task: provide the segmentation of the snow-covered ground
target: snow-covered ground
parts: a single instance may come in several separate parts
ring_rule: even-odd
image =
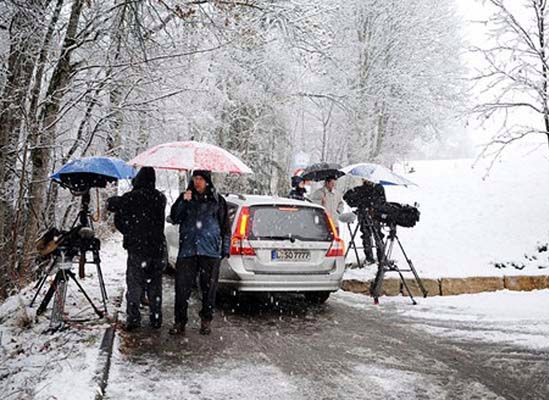
[[[402,318],[407,319],[410,324],[435,336],[481,342],[497,343],[538,350],[549,351],[549,308],[549,290],[540,290],[528,292],[503,291],[455,296],[432,297],[420,299],[418,305],[412,307],[407,297],[383,297],[383,307],[378,308],[376,312],[387,313],[397,312]],[[339,292],[336,298],[339,302],[358,308],[372,310],[372,299],[363,295],[344,292]]]
[[[420,204],[421,218],[415,228],[399,228],[398,233],[405,249],[422,277],[454,277],[549,274],[549,251],[538,252],[538,247],[549,242],[549,153],[546,146],[531,146],[520,147],[496,163],[486,177],[487,161],[482,161],[473,168],[474,160],[411,161],[397,172],[408,172],[403,175],[416,183],[418,187],[386,187],[387,200],[412,204],[416,202]],[[374,271],[372,267],[362,271],[349,271],[347,278],[369,278]],[[396,251],[398,261],[403,262],[400,252]],[[352,251],[347,261],[355,261]],[[346,227],[342,227],[347,239]]]
[[[72,324],[70,329],[52,334],[43,333],[48,326],[48,313],[26,328],[20,325],[23,310],[32,316],[36,310],[20,306],[29,302],[32,290],[26,289],[20,297],[12,297],[0,306],[0,388],[3,399],[95,399],[98,388],[99,345],[108,322],[96,320],[92,311],[71,287],[67,309],[71,316],[90,320],[86,322]],[[377,314],[388,323],[404,323],[427,334],[446,339],[479,343],[495,343],[518,348],[522,347],[546,352],[549,348],[546,333],[549,328],[549,314],[545,306],[549,300],[549,290],[530,292],[503,292],[421,299],[418,306],[411,306],[405,297],[385,298],[380,306],[373,306],[371,299],[365,296],[339,292],[328,301],[325,317],[330,320],[330,310],[338,310],[338,318],[345,318],[347,307],[364,310],[367,315]],[[231,350],[223,351],[223,335],[216,344],[210,356],[207,352],[211,345],[192,330],[187,340],[195,344],[189,348],[205,352],[204,375],[183,365],[170,365],[169,358],[182,356],[165,351],[143,358],[137,363],[124,355],[117,338],[107,393],[107,398],[148,398],[148,389],[159,391],[157,395],[166,398],[202,398],[206,394],[211,398],[225,398],[226,393],[241,393],[252,399],[255,393],[268,398],[309,398],[300,391],[300,379],[289,377],[258,353],[258,360],[243,360],[234,365],[225,363],[224,355],[235,357]],[[111,301],[109,305],[111,313],[116,310],[113,303],[124,286],[125,256],[118,235],[113,241],[105,241],[102,251],[103,267]],[[360,382],[348,381],[348,390],[366,391],[379,385],[390,393],[387,380],[379,381],[384,374],[373,367],[356,375],[362,377]],[[166,326],[158,336],[149,338],[155,347],[162,346],[162,341],[173,339],[166,332],[171,313],[166,312]],[[93,298],[98,299],[98,289],[93,271],[89,268],[90,275],[83,282]],[[273,329],[259,317],[256,321],[242,316],[252,333],[256,327],[269,332]],[[228,335],[241,327],[220,318],[216,322],[218,329]],[[395,379],[412,379],[398,368],[393,371]],[[192,384],[177,381],[177,377],[192,378]],[[311,322],[305,314],[303,324],[305,330]],[[189,346],[183,343],[178,351],[185,353]],[[263,384],[254,381],[255,375],[262,379]],[[168,300],[165,306],[169,308],[173,305]],[[188,357],[199,357],[191,352]],[[417,386],[405,385],[411,390]],[[179,347],[171,345],[173,351]],[[287,326],[295,326],[296,321]]]
[[[28,308],[34,292],[33,286],[28,287],[19,294],[8,298],[0,307],[0,391],[2,399],[93,399],[98,388],[96,379],[100,343],[109,322],[105,320],[99,320],[74,283],[69,282],[65,310],[73,320],[87,320],[71,323],[68,329],[53,334],[44,332],[49,328],[50,306],[44,315],[35,320],[36,310],[45,293],[43,289],[34,308]],[[103,272],[109,297],[109,313],[113,315],[116,300],[124,286],[125,256],[118,235],[115,240],[105,241],[101,251]],[[87,265],[86,278],[80,281],[96,305],[100,305],[100,294],[94,265]]]

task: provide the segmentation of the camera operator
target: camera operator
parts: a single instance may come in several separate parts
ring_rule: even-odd
[[[372,235],[376,244],[376,253],[378,261],[382,259],[384,247],[382,239],[383,237],[381,230],[380,221],[375,217],[372,209],[386,203],[385,190],[381,184],[377,184],[367,180],[363,180],[363,184],[352,189],[346,192],[343,197],[349,206],[356,208],[356,212],[358,216],[358,220],[361,231],[364,251],[367,263],[371,264],[375,262],[372,249]]]
[[[124,235],[123,246],[128,252],[126,279],[127,285],[127,319],[125,329],[130,331],[140,327],[141,317],[139,307],[143,293],[146,292],[149,300],[150,326],[155,329],[160,329],[162,322],[162,273],[167,264],[167,250],[164,229],[166,198],[162,193],[155,188],[155,170],[150,167],[143,167],[132,181],[133,189],[121,197],[117,196],[112,197],[107,200],[107,209],[115,213],[114,220],[116,228]]]

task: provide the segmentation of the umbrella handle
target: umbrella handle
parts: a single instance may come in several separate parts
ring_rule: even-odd
[[[95,215],[92,215],[91,218],[93,222],[98,222],[100,219],[101,218],[100,207],[99,188],[96,188],[96,211]]]

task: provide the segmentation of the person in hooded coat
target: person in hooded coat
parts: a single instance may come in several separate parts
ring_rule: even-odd
[[[199,276],[199,284],[202,295],[202,307],[200,313],[201,322],[200,333],[206,335],[210,334],[219,275],[220,264],[222,259],[229,256],[230,240],[231,235],[227,204],[224,198],[216,192],[209,171],[197,170],[193,172],[192,179],[186,191],[180,195],[172,206],[170,214],[171,222],[179,225],[180,242],[176,267],[175,284],[176,288],[175,299],[175,326],[170,330],[170,334],[184,334],[187,321],[188,302],[195,280]]]
[[[288,195],[288,198],[299,200],[306,200],[306,194],[307,192],[305,186],[305,181],[302,177],[298,176],[294,176],[291,178],[291,182],[292,188]]]
[[[156,329],[160,328],[162,323],[162,273],[167,264],[167,250],[164,232],[165,210],[167,201],[165,196],[155,188],[156,179],[154,169],[150,167],[143,167],[132,181],[133,189],[122,196],[115,196],[107,199],[107,210],[114,212],[114,222],[116,227],[123,235],[123,246],[128,253],[126,277],[127,289],[126,295],[127,305],[127,319],[125,328],[130,331],[141,326],[141,320],[139,305],[145,292],[149,300],[150,326]]]
[[[379,220],[373,217],[371,210],[386,203],[386,198],[385,191],[382,185],[367,180],[363,180],[363,184],[347,191],[343,197],[349,206],[356,207],[356,211],[362,235],[363,247],[367,263],[371,264],[374,263],[372,235],[376,244],[376,254],[378,262],[383,258],[384,245],[382,241],[383,236]]]

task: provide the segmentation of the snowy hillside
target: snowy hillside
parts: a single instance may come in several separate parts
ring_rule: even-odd
[[[412,204],[417,201],[420,205],[421,219],[418,225],[413,229],[400,228],[399,233],[402,243],[419,272],[424,277],[498,276],[515,274],[549,274],[549,251],[538,252],[537,246],[549,242],[549,153],[545,145],[534,150],[530,147],[519,150],[497,162],[484,180],[488,163],[484,161],[472,168],[474,160],[410,161],[405,168],[408,172],[412,167],[415,172],[404,175],[416,183],[418,187],[407,188],[387,187],[386,191],[388,200]],[[507,263],[505,268],[496,268],[495,263]],[[510,266],[513,261],[517,267]],[[405,172],[402,166],[399,172]]]

